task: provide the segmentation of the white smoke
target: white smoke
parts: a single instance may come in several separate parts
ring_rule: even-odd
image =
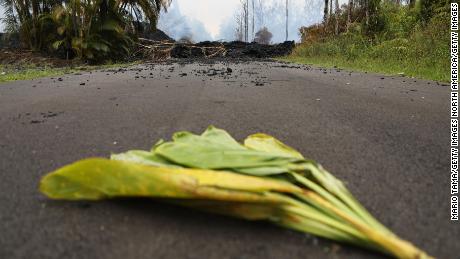
[[[173,0],[173,3],[167,13],[162,13],[159,24],[159,28],[165,31],[172,38],[179,39],[182,37],[192,37],[194,41],[213,40],[220,40],[231,41],[236,39],[237,15],[241,13],[241,5],[240,0],[202,0],[192,5],[186,0]],[[286,7],[286,0],[254,0],[254,13],[252,10],[252,0],[249,0],[249,38],[252,42],[255,33],[260,29],[266,26],[273,35],[273,43],[283,42],[286,38],[286,19],[285,15]],[[289,0],[288,40],[300,41],[299,28],[321,22],[323,18],[324,0]],[[211,28],[215,20],[208,20],[209,13],[205,12],[214,12],[223,14],[220,23],[220,31],[217,33]],[[232,10],[218,10],[214,10],[218,1],[222,1],[222,5],[225,1],[227,9],[232,5]],[[184,16],[179,7],[184,8],[201,8],[201,10],[190,10],[193,16],[189,14]],[[339,4],[344,4],[349,0],[339,0]],[[252,24],[254,14],[254,32],[252,32]],[[229,11],[234,13],[230,16],[226,15]],[[198,17],[193,17],[196,15],[201,15]],[[214,33],[209,33],[211,29]]]
[[[160,15],[160,19],[158,23],[158,28],[166,33],[167,35],[176,40],[179,40],[183,38],[186,38],[196,42],[208,40],[212,40],[212,37],[206,29],[203,23],[199,21],[192,17],[185,16],[181,13],[177,3],[173,2],[166,12],[162,11]]]
[[[265,26],[273,35],[272,43],[278,43],[286,40],[286,0],[255,0],[255,10],[254,15],[255,19],[255,32],[252,32],[252,18],[253,14],[252,7],[252,0],[249,0],[249,18],[250,22],[249,29],[250,40],[252,40],[256,32]],[[303,26],[308,26],[321,22],[323,18],[324,0],[289,0],[288,40],[300,41],[299,29]],[[222,24],[219,36],[219,39],[230,40],[235,40],[235,32],[238,25],[237,24],[236,18],[241,12],[241,10],[235,10],[234,18],[228,19]],[[347,2],[347,0],[339,0],[339,6]],[[335,6],[335,1],[333,3]]]
[[[202,17],[195,17],[183,15],[180,10],[179,6],[184,5],[185,1],[193,1],[191,0],[173,0],[168,12],[162,12],[159,21],[159,28],[164,31],[171,37],[178,40],[183,37],[190,38],[195,41],[214,40],[235,40],[235,31],[237,26],[236,15],[241,11],[235,8],[234,15],[223,19],[220,25],[220,32],[213,37],[207,28],[208,22]],[[273,33],[273,43],[285,41],[285,0],[254,0],[256,5],[255,12],[255,32],[265,26]],[[298,41],[300,38],[298,29],[302,26],[306,26],[321,22],[323,13],[324,4],[324,0],[289,0],[289,40],[293,40]],[[241,0],[203,0],[202,2],[216,3],[216,1],[229,2],[233,2],[232,6],[238,6]],[[204,12],[223,12],[223,10],[210,10],[212,9],[202,10]],[[347,0],[338,0],[341,5],[347,2]],[[0,5],[0,17],[3,17],[3,10]],[[252,25],[250,25],[250,35],[253,36],[252,30]],[[0,33],[4,27],[0,22]],[[252,12],[250,9],[250,21],[252,21]],[[249,8],[252,9],[252,3]],[[251,4],[253,0],[249,0]],[[251,41],[254,38],[250,37]]]

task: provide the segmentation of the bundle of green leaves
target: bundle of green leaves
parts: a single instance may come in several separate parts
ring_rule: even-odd
[[[399,258],[432,258],[408,242],[401,239],[381,224],[352,196],[343,183],[315,162],[304,158],[300,153],[271,136],[259,133],[246,138],[244,144],[240,144],[225,131],[210,126],[203,134],[197,135],[187,132],[177,132],[170,142],[160,141],[149,151],[135,150],[120,154],[112,155],[110,159],[95,158],[83,160],[66,166],[49,174],[41,180],[40,191],[52,199],[79,200],[98,200],[121,197],[147,197],[160,199],[179,205],[237,217],[249,220],[267,220],[281,226],[333,240],[375,250]]]

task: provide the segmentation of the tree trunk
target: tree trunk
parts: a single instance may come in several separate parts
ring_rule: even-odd
[[[255,0],[252,0],[252,38],[254,41],[255,37]]]
[[[327,25],[328,22],[328,15],[329,13],[328,8],[329,4],[329,0],[325,0],[324,15],[324,23],[325,21]]]
[[[240,0],[240,2],[242,6],[242,11],[241,18],[242,28],[241,32],[242,36],[242,41],[248,42],[249,30],[249,9],[248,11],[249,4],[249,0]]]
[[[365,3],[365,12],[366,24],[368,27],[369,23],[369,1],[371,0],[366,0]]]
[[[331,16],[333,13],[333,0],[329,0],[330,5],[329,10],[329,15]]]
[[[339,1],[337,0],[335,0],[335,9],[336,7],[335,12],[335,35],[338,35],[339,33],[339,11],[340,13],[339,6]]]
[[[38,28],[39,7],[39,3],[37,0],[33,0],[31,1],[32,7],[32,24],[33,32],[31,36],[33,37],[33,49],[37,50],[41,48],[40,35]]]
[[[289,24],[288,26],[289,14],[289,0],[286,0],[286,41],[288,41],[289,34],[288,32],[289,26],[288,28]]]
[[[348,5],[347,23],[347,29],[346,27],[347,32],[349,31],[349,27],[351,23],[352,16],[353,6],[353,0],[349,0]]]
[[[244,24],[243,19],[241,19],[240,24],[240,40],[243,41],[244,41]]]
[[[248,9],[249,5],[249,0],[246,0],[245,13],[245,41],[248,42],[249,40],[249,7]]]
[[[16,2],[17,6],[16,7],[17,12],[20,23],[22,25],[21,32],[21,38],[24,38],[23,42],[25,42],[26,43],[28,48],[32,48],[33,47],[33,43],[30,36],[31,29],[30,28],[28,22],[31,18],[29,10],[29,6],[26,5],[28,4],[24,2],[20,0]]]

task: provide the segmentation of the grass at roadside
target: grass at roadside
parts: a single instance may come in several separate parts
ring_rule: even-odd
[[[450,61],[449,57],[450,47],[450,33],[449,29],[450,19],[450,6],[446,0],[435,0],[421,2],[416,6],[394,4],[393,1],[381,1],[372,18],[372,22],[365,19],[348,24],[347,8],[340,15],[331,17],[339,23],[330,22],[312,26],[302,29],[302,38],[304,43],[298,45],[290,56],[283,58],[282,60],[328,67],[336,67],[362,71],[366,71],[393,75],[403,73],[408,76],[446,82],[450,80]],[[335,26],[338,24],[342,25],[336,28],[340,33],[335,33]]]
[[[399,38],[384,40],[377,42],[370,43],[370,41],[359,33],[350,33],[337,36],[332,36],[318,41],[305,43],[298,45],[290,56],[281,59],[285,61],[329,67],[335,67],[361,71],[373,72],[394,75],[402,73],[407,76],[439,81],[448,82],[450,77],[450,69],[448,34],[444,32],[441,33],[432,29],[415,33],[407,38]]]
[[[26,80],[38,78],[45,77],[55,76],[73,72],[75,69],[67,68],[62,68],[40,67],[42,68],[37,67],[19,68],[14,68],[2,65],[0,65],[0,83],[4,82],[20,80]]]
[[[17,67],[17,66],[0,65],[0,84],[6,82],[20,80],[27,80],[45,77],[57,76],[81,71],[89,71],[101,69],[116,68],[127,67],[140,63],[138,62],[133,62],[129,63],[121,63],[109,64],[93,66],[86,65],[71,67],[53,67],[29,65]]]
[[[418,62],[412,61],[401,62],[400,60],[380,60],[363,57],[352,60],[348,60],[346,57],[336,56],[332,57],[327,55],[323,56],[304,56],[294,52],[292,55],[280,58],[278,60],[296,63],[314,65],[324,67],[334,67],[363,72],[369,72],[380,73],[388,75],[398,75],[402,73],[406,76],[438,81],[445,82],[449,82],[449,67],[444,68],[437,66],[427,59]]]

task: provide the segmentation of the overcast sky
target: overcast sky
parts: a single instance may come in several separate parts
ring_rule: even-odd
[[[193,37],[195,41],[224,39],[229,40],[233,40],[236,26],[236,21],[235,17],[238,12],[241,5],[239,0],[173,0],[173,3],[168,12],[162,15],[158,26],[176,39],[185,36]],[[321,21],[323,6],[323,0],[290,0],[290,21],[289,32],[291,40],[298,40],[298,28],[301,26],[310,25]],[[264,11],[264,22],[256,21],[256,31],[259,27],[266,26],[274,35],[274,41],[277,42],[284,40],[284,10],[285,0],[255,0],[256,4],[256,11],[260,11],[259,3],[262,3]],[[3,17],[3,11],[0,6],[0,17]],[[347,0],[339,0],[341,4]],[[4,27],[0,24],[0,30]]]
[[[194,18],[204,24],[204,26],[211,36],[216,37],[219,35],[221,25],[225,21],[232,17],[235,12],[240,4],[240,0],[173,0],[173,4],[177,5],[183,15],[190,18]]]

